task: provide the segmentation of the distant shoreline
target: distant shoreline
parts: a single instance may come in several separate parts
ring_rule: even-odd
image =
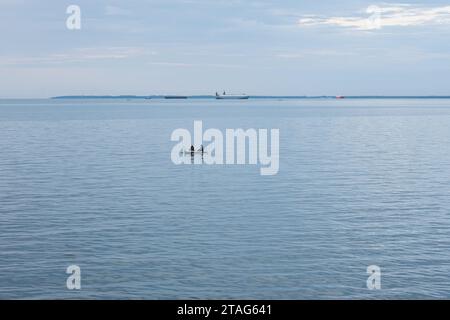
[[[133,95],[104,96],[104,95],[73,95],[69,96],[59,96],[49,98],[51,99],[119,99],[124,100],[122,99],[132,100],[130,99],[142,100],[149,99],[147,100],[156,99],[173,99],[174,96],[154,95],[145,96]],[[432,96],[338,96],[342,99],[450,99],[450,95],[448,96],[436,96],[430,95]],[[256,95],[254,96],[250,96],[250,99],[337,99],[337,96],[260,96]],[[185,99],[213,99],[217,98],[213,95],[194,95],[190,96],[179,96]]]

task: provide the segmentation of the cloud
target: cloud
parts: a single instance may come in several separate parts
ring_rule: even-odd
[[[437,25],[450,25],[450,6],[430,7],[419,6],[408,4],[398,4],[396,5],[374,6],[369,6],[365,11],[363,16],[362,14],[351,16],[334,16],[304,15],[298,20],[298,25],[302,27],[315,26],[332,26],[356,29],[359,30],[366,30],[379,29],[383,27],[403,27],[414,26]]]
[[[70,51],[62,53],[56,53],[38,56],[7,57],[0,56],[0,65],[18,66],[22,65],[51,64],[76,63],[80,63],[92,61],[126,59],[144,55],[155,55],[157,52],[149,51],[143,48],[133,47],[104,47],[100,48],[80,48]]]
[[[24,4],[24,0],[0,0],[0,6],[6,5],[4,6],[15,5],[19,5]]]
[[[147,63],[150,65],[161,66],[173,67],[194,68],[226,68],[224,69],[233,68],[244,68],[246,67],[242,65],[228,64],[223,64],[201,63],[194,63],[174,62],[151,62]]]
[[[295,52],[287,52],[279,53],[275,55],[277,58],[284,59],[301,59],[309,57],[318,57],[316,56],[329,57],[335,56],[337,57],[348,56],[352,56],[356,55],[355,51],[342,51],[326,49],[312,49],[310,50],[303,50]]]
[[[115,6],[106,6],[105,10],[105,14],[109,16],[121,16],[130,15],[131,13],[132,12],[126,9]]]
[[[352,46],[347,48],[335,49],[304,49],[297,51],[287,51],[276,53],[274,56],[282,61],[293,61],[297,60],[310,61],[317,61],[313,59],[318,57],[324,61],[338,61],[344,64],[346,60],[351,61],[353,66],[366,65],[374,65],[379,64],[382,60],[384,65],[391,63],[396,65],[407,64],[409,65],[431,61],[435,63],[439,61],[446,65],[450,59],[450,53],[435,51],[428,49],[419,48],[414,46],[407,46],[387,47],[383,48],[377,47],[356,47]]]

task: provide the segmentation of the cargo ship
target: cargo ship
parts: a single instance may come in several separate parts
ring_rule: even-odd
[[[249,99],[249,96],[245,94],[227,94],[224,90],[223,94],[220,94],[216,92],[216,99],[232,99],[236,100]]]

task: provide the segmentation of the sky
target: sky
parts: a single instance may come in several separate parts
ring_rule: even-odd
[[[213,94],[218,91],[256,95],[450,95],[450,0],[442,1],[381,2],[358,0],[329,1],[303,0],[130,0],[123,1],[89,0],[0,0],[0,98],[43,98],[60,95],[179,94]],[[66,11],[70,5],[77,5],[81,10],[81,28],[76,30],[68,29],[66,23],[70,15]]]

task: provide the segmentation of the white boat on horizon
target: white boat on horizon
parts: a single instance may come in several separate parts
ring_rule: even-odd
[[[245,94],[227,94],[224,90],[223,94],[220,94],[216,92],[216,99],[249,99],[249,96]]]

